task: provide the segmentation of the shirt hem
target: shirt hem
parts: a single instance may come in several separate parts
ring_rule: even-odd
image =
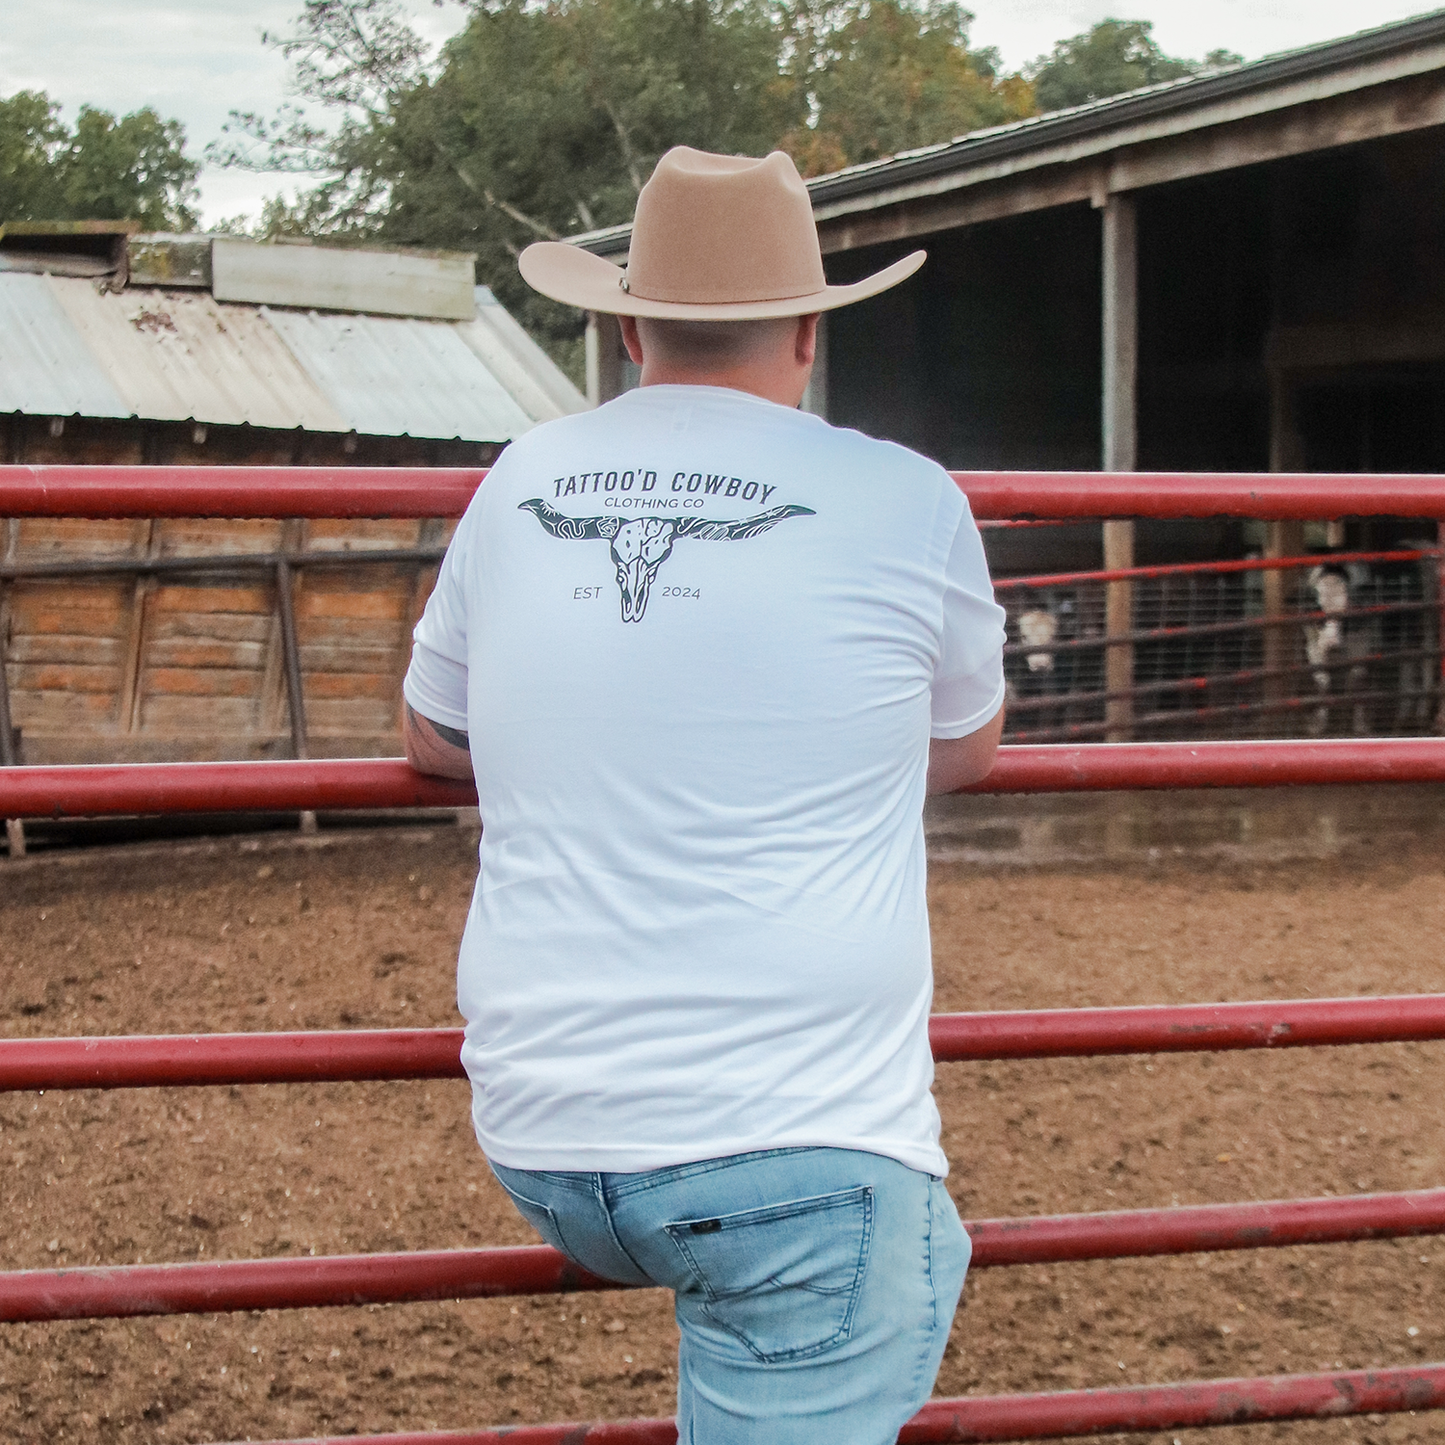
[[[938,1144],[926,1146],[870,1137],[808,1135],[796,1137],[785,1134],[763,1138],[744,1138],[630,1149],[610,1149],[587,1145],[529,1146],[516,1147],[490,1137],[474,1125],[476,1136],[486,1157],[507,1168],[528,1171],[607,1173],[637,1173],[782,1148],[836,1148],[875,1154],[892,1159],[916,1171],[942,1178],[949,1172],[949,1161]]]
[[[1001,679],[990,703],[963,721],[943,724],[934,723],[929,734],[933,739],[952,740],[968,736],[982,728],[994,717],[1006,700],[1006,683]]]
[[[409,672],[403,680],[403,696],[417,714],[431,722],[465,732],[469,730],[467,713],[438,703],[437,699],[424,697]]]

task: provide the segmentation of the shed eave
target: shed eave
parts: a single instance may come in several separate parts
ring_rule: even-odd
[[[1125,148],[1445,69],[1445,9],[1426,15],[1245,64],[1221,72],[1168,83],[979,132],[812,179],[807,183],[818,223],[1052,166],[1074,162]],[[631,227],[628,223],[568,239],[597,255],[621,259],[629,250]]]

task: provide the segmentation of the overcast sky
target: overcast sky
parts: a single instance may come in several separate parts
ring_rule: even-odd
[[[218,136],[231,108],[270,113],[286,96],[286,64],[260,42],[262,30],[285,30],[301,6],[294,0],[0,0],[0,96],[25,88],[41,89],[63,104],[68,121],[83,102],[122,114],[147,104],[184,123],[193,155]],[[1009,67],[1017,67],[1109,15],[1153,20],[1157,42],[1170,54],[1196,58],[1217,47],[1233,49],[1249,59],[1339,36],[1423,12],[1418,0],[1209,0],[973,0],[973,44],[997,46]],[[255,216],[264,197],[284,187],[282,178],[208,169],[202,177],[202,216],[207,221],[239,214]],[[466,9],[456,1],[403,0],[417,29],[435,46],[463,25]]]

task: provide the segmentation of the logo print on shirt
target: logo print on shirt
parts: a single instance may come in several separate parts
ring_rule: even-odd
[[[572,518],[556,511],[540,499],[531,499],[518,505],[520,510],[530,510],[550,536],[571,540],[609,540],[621,597],[622,622],[640,622],[645,612],[651,585],[677,539],[694,536],[706,540],[736,540],[754,537],[792,516],[815,515],[812,509],[789,503],[748,518],[729,521],[715,521],[700,517],[672,518],[646,516],[627,519],[611,517]]]

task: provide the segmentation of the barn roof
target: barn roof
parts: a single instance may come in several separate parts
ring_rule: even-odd
[[[14,238],[0,257],[0,413],[152,420],[495,443],[511,440],[539,422],[586,408],[586,400],[486,289],[471,285],[471,257],[460,275],[453,257],[425,272],[427,259],[380,253],[338,252],[343,263],[328,280],[324,248],[247,247],[261,263],[240,279],[211,285],[210,238],[130,238],[135,262],[98,279],[92,258],[27,250],[29,236]],[[334,306],[377,298],[374,309],[324,309],[308,301],[307,288]],[[255,299],[217,299],[219,291]],[[164,249],[173,268],[156,263]],[[267,295],[295,304],[267,304]]]
[[[1284,112],[1332,97],[1364,91],[1390,81],[1445,69],[1445,10],[1437,10],[1337,39],[1004,124],[809,179],[806,183],[826,250],[843,248],[826,230],[846,226],[850,218],[981,186],[1012,181],[1021,183],[1064,166],[1108,158],[1130,147],[1161,145],[1254,116]],[[565,238],[591,252],[623,262],[630,244],[631,222]]]

